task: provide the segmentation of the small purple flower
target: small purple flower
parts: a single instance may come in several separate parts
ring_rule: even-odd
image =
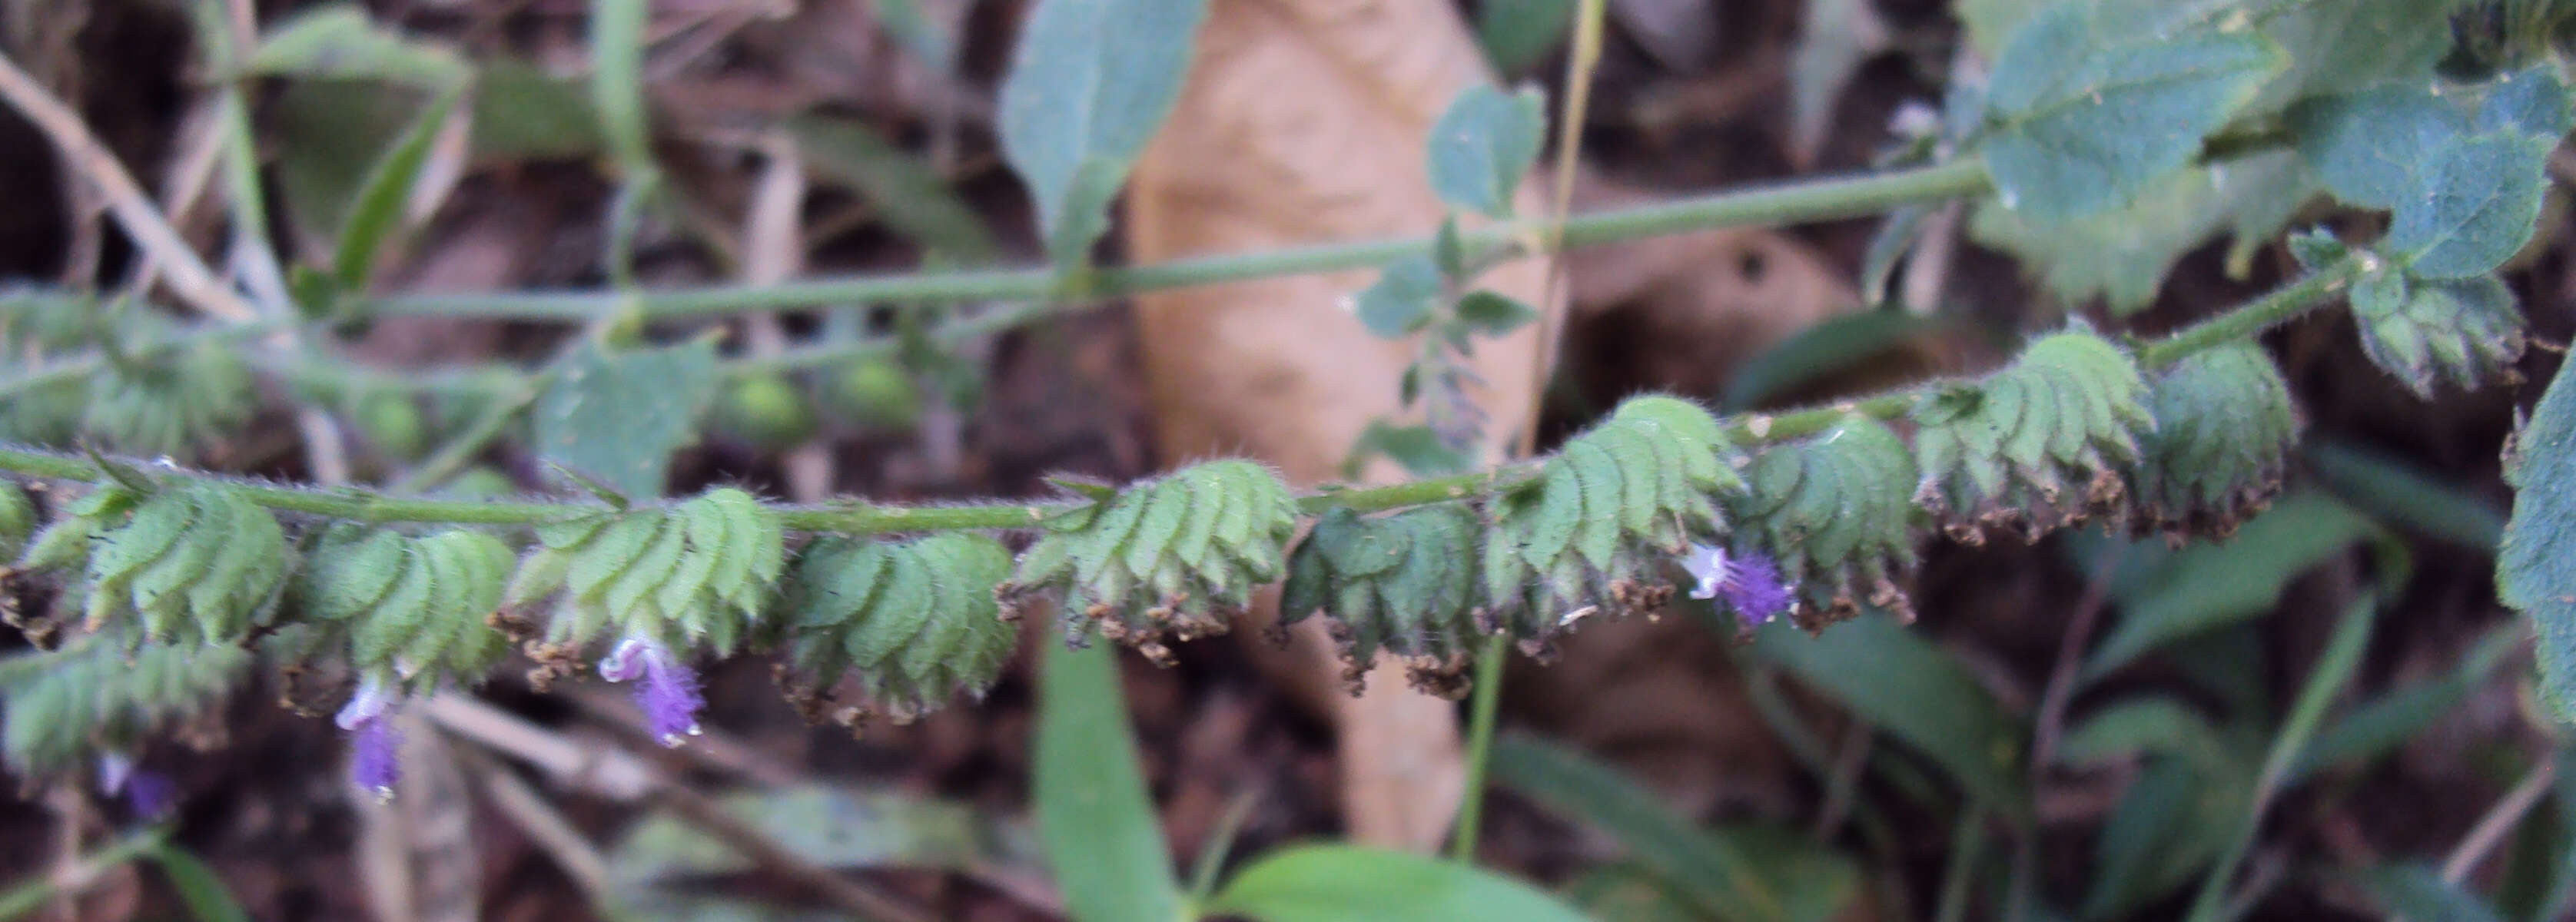
[[[337,725],[352,734],[352,756],[349,775],[353,783],[385,800],[390,800],[400,779],[399,753],[403,735],[393,726],[400,699],[380,679],[370,676],[363,680],[356,694],[335,717]]]
[[[1722,547],[1695,545],[1682,564],[1698,580],[1690,596],[1699,599],[1722,598],[1735,613],[1745,631],[1766,624],[1792,609],[1795,603],[1794,593],[1783,581],[1777,565],[1769,556],[1757,553],[1731,557]]]
[[[174,806],[177,792],[174,780],[160,772],[138,768],[132,758],[120,753],[108,753],[101,756],[98,763],[98,782],[102,791],[109,794],[122,794],[133,814],[140,817],[156,817],[164,814]]]
[[[635,636],[620,641],[598,665],[599,676],[614,683],[640,679],[632,698],[645,715],[652,733],[666,748],[681,745],[687,737],[701,733],[697,715],[704,705],[696,674],[659,642]]]

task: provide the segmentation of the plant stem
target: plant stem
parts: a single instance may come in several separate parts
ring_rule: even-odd
[[[1253,253],[1203,257],[1069,274],[1048,267],[814,278],[773,285],[714,285],[632,293],[585,291],[389,296],[372,301],[364,310],[375,315],[417,314],[578,322],[631,307],[649,319],[700,317],[846,304],[999,301],[1054,301],[1067,311],[1085,302],[1146,292],[1279,276],[1365,268],[1429,250],[1428,236],[1384,240],[1340,242]],[[1572,248],[1717,227],[1787,224],[1865,216],[1899,204],[1980,195],[1992,189],[1982,161],[1967,159],[1944,164],[1730,191],[1572,217],[1561,224],[1563,245]],[[1529,238],[1544,223],[1524,221],[1498,225],[1462,235],[1470,250],[1494,247]]]
[[[170,830],[163,826],[153,826],[133,833],[79,860],[76,875],[67,880],[51,875],[41,875],[17,884],[0,893],[0,920],[15,919],[36,911],[61,892],[83,890],[106,871],[128,863],[160,847],[167,839]]]
[[[1488,638],[1477,659],[1470,709],[1465,766],[1464,788],[1454,827],[1450,852],[1453,859],[1462,863],[1473,863],[1481,828],[1481,815],[1492,744],[1497,722],[1504,665],[1509,653],[1510,637],[1505,634],[1494,634]]]
[[[2149,371],[2159,370],[2195,352],[2228,342],[2248,338],[2328,303],[2331,298],[2341,294],[2351,281],[2366,268],[2359,259],[2349,257],[2328,265],[2241,306],[2179,330],[2139,350],[2139,363]]]

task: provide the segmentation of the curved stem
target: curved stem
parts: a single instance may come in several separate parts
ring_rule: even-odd
[[[2148,370],[2159,370],[2194,352],[2252,336],[2329,303],[2332,298],[2341,294],[2366,267],[2358,259],[2348,256],[2236,308],[2187,327],[2138,350],[2139,363]]]
[[[715,285],[628,293],[593,291],[390,296],[373,300],[364,310],[373,315],[417,314],[578,322],[630,307],[649,318],[703,317],[833,305],[900,302],[921,304],[978,301],[1058,301],[1069,311],[1085,302],[1146,292],[1279,276],[1373,267],[1430,249],[1428,236],[1384,240],[1339,242],[1255,253],[1202,257],[1068,274],[1047,267],[815,278],[772,285]],[[1583,247],[1691,230],[1748,225],[1779,225],[1864,216],[1904,203],[1981,195],[1992,188],[1983,162],[1972,158],[1937,165],[1736,190],[1572,217],[1559,227],[1564,247]],[[1485,249],[1525,239],[1545,225],[1528,221],[1502,224],[1464,235],[1469,249]]]

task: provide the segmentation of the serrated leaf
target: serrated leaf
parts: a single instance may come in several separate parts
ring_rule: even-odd
[[[2023,24],[1997,60],[1987,100],[1992,133],[1980,145],[2005,206],[2044,218],[2074,217],[2124,205],[2165,174],[2182,167],[2199,149],[2203,139],[2249,101],[2257,88],[2287,65],[2278,47],[2255,31],[2202,21],[2169,30],[2139,29],[2134,17],[2103,3],[2071,3],[2050,7]]]
[[[1481,82],[1458,93],[1433,126],[1428,146],[1426,168],[1432,190],[1448,206],[1500,218],[1511,216],[1516,187],[1535,161],[1541,147],[1546,122],[1544,96],[1533,88],[1510,94]]]
[[[719,381],[713,341],[701,339],[683,345],[610,352],[596,342],[586,342],[563,360],[553,382],[533,408],[535,442],[541,458],[594,478],[631,497],[659,497],[666,487],[670,453],[692,440],[694,420],[713,395]]]
[[[1067,268],[1087,265],[1090,246],[1107,227],[1106,208],[1124,182],[1134,160],[1171,111],[1191,59],[1193,37],[1205,12],[1206,0],[1043,0],[1023,23],[999,102],[998,129],[1004,157],[1028,187],[1039,213],[1040,235],[1053,262]]]
[[[1383,338],[1396,338],[1418,331],[1430,322],[1442,289],[1439,270],[1428,257],[1416,256],[1401,259],[1388,265],[1377,280],[1354,296],[1351,303],[1353,313],[1370,333]]]
[[[2564,364],[2515,436],[2505,457],[2504,477],[2517,491],[2497,559],[2497,586],[2501,601],[2531,618],[2536,634],[2535,652],[2542,679],[2542,697],[2562,721],[2576,722],[2576,382],[2576,373]]]
[[[1267,922],[1407,922],[1432,919],[1508,919],[1523,922],[1581,922],[1585,917],[1543,891],[1471,865],[1407,853],[1350,845],[1305,845],[1272,852],[1235,874],[1210,901],[1209,911]]]

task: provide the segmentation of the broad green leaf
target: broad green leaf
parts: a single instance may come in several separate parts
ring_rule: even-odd
[[[2517,626],[2506,626],[2490,631],[2448,672],[2391,689],[2371,699],[2360,702],[2336,720],[2322,727],[2292,764],[2289,781],[2323,768],[2374,759],[2396,750],[2436,720],[2456,714],[2459,707],[2488,683],[2497,668],[2523,642],[2523,631]]]
[[[2505,918],[2476,893],[2447,880],[2436,869],[2420,864],[2404,863],[2363,870],[2356,875],[2356,880],[2391,917],[2424,922],[2505,922]]]
[[[1952,15],[1960,21],[1970,45],[1986,59],[1992,60],[2002,53],[2019,28],[2032,17],[2047,7],[2067,2],[2067,0],[1954,0],[1951,4]]]
[[[1271,852],[1233,876],[1208,904],[1208,912],[1239,916],[1260,922],[1424,922],[1428,920],[1512,920],[1516,922],[1580,922],[1586,918],[1548,894],[1520,882],[1469,865],[1414,854],[1348,845],[1307,845]],[[1174,916],[1137,914],[1117,917],[1122,920],[1160,920]]]
[[[2457,484],[2447,483],[2401,459],[2350,442],[2333,439],[2311,439],[2301,447],[2309,471],[2336,497],[2384,522],[2400,526],[2470,549],[2492,553],[2500,540],[2506,521],[2505,512],[2486,496]]]
[[[2286,113],[2299,153],[2337,198],[2356,206],[2383,209],[2396,208],[2416,195],[2420,174],[2435,162],[2441,150],[2469,128],[2467,117],[2454,104],[2433,94],[2429,78],[2402,84],[2381,85],[2339,95],[2309,99]]]
[[[403,137],[371,168],[352,202],[346,222],[341,227],[333,267],[341,290],[352,293],[365,292],[378,251],[400,222],[433,144],[463,91],[453,86],[440,90],[419,113]]]
[[[1487,0],[1477,6],[1475,27],[1479,41],[1496,72],[1509,76],[1519,74],[1533,67],[1564,42],[1571,25],[1575,6],[1574,0]]]
[[[1070,916],[1080,922],[1158,922],[1185,918],[1180,887],[1137,760],[1113,649],[1101,644],[1084,649],[1049,644],[1040,681],[1032,788],[1040,835]]]
[[[2192,879],[2224,850],[2241,820],[2251,794],[2251,775],[2219,772],[2214,766],[2180,757],[2152,757],[2130,785],[2094,840],[2091,884],[2076,917],[2087,921],[2132,917],[2145,903],[2172,892]]]
[[[2280,231],[2317,189],[2315,181],[2292,152],[2276,151],[2177,172],[2153,181],[2132,205],[2066,220],[2053,220],[1988,201],[1979,203],[1968,226],[1977,242],[2013,253],[2058,297],[2075,303],[2101,296],[2115,315],[2127,315],[2151,306],[2165,276],[2182,257],[2223,233],[2232,237],[2231,266],[2241,253],[2247,259]]]
[[[1351,310],[1369,332],[1383,338],[1401,337],[1419,330],[1430,321],[1442,291],[1440,272],[1428,257],[1416,256],[1401,259],[1388,265],[1378,279],[1353,297]]]
[[[671,453],[694,438],[694,421],[719,384],[713,341],[702,339],[677,346],[611,351],[595,341],[584,343],[565,359],[532,410],[536,447],[542,459],[599,481],[631,498],[660,497],[665,488]]]
[[[596,156],[606,145],[601,122],[582,79],[552,75],[524,59],[501,57],[481,60],[473,94],[471,142],[477,160],[509,162],[536,159],[575,159]]]
[[[1122,186],[1134,160],[1171,111],[1190,62],[1194,35],[1205,11],[1206,0],[1043,0],[1024,22],[1000,98],[998,128],[1004,156],[1029,189],[1039,215],[1040,234],[1052,259],[1061,267],[1087,266],[1090,246],[1107,228],[1106,208]]]
[[[192,917],[199,922],[248,922],[251,918],[216,872],[192,852],[166,842],[150,850],[149,857],[160,867]]]
[[[1753,408],[1882,355],[1893,348],[1949,326],[1944,320],[1893,310],[1870,310],[1823,320],[1767,348],[1744,363],[1728,378],[1719,403],[1733,411]]]
[[[1476,84],[1459,93],[1433,126],[1427,148],[1426,168],[1431,188],[1447,206],[1506,218],[1512,213],[1515,190],[1538,156],[1546,123],[1544,98],[1535,88],[1508,95],[1489,84]]]
[[[2304,0],[2263,19],[2260,28],[2288,53],[2290,66],[2264,86],[2248,109],[2254,112],[2273,112],[2304,98],[2326,94],[2387,79],[2424,78],[2452,45],[2451,14],[2463,0]]]
[[[321,258],[334,258],[362,194],[398,146],[419,126],[424,96],[408,87],[363,80],[295,80],[280,89],[267,106],[267,130],[275,136],[278,148],[274,163],[276,192],[283,204],[283,213],[300,244]],[[336,287],[337,271],[324,275]]]
[[[2121,206],[2198,154],[2204,136],[2223,124],[2287,63],[2272,41],[2230,20],[2198,21],[2167,28],[2141,28],[2141,16],[2108,3],[2074,3],[2047,8],[2020,27],[1997,61],[1987,101],[1991,134],[1981,146],[2005,206],[2044,218],[2072,217]]]
[[[822,115],[805,115],[788,125],[806,158],[808,167],[827,179],[859,191],[875,208],[875,214],[891,228],[925,249],[968,264],[986,263],[995,259],[1000,250],[983,221],[944,180],[913,155],[893,145],[861,121]]]
[[[2563,365],[2522,428],[2515,435],[2505,458],[2504,477],[2517,490],[2511,518],[2505,528],[2497,562],[2499,596],[2505,603],[2531,617],[2537,636],[2535,651],[2542,678],[2543,696],[2562,720],[2576,721],[2576,382],[2576,363]]]
[[[1508,736],[1495,743],[1489,767],[1495,781],[1564,816],[1597,827],[1627,847],[1632,860],[1649,869],[1704,914],[1724,920],[1820,920],[1835,917],[1857,893],[1858,869],[1849,859],[1798,837],[1782,842],[1748,829],[1716,834],[1694,828],[1636,782],[1570,748],[1528,737]],[[1804,858],[1796,869],[1771,859],[1786,859],[1794,855]],[[1775,873],[1795,870],[1795,878]]]
[[[1479,289],[1463,295],[1454,307],[1459,322],[1474,334],[1490,337],[1505,336],[1539,317],[1537,309],[1509,296],[1486,290]]]
[[[2533,237],[2545,186],[2544,163],[2558,139],[2507,131],[2460,139],[2438,150],[2413,197],[2398,207],[2385,246],[2406,258],[2408,273],[2422,278],[2457,279],[2480,275],[2495,269]]]
[[[1811,636],[1782,623],[1754,632],[1753,654],[1763,660],[1783,667],[1852,711],[1857,718],[1883,729],[1941,765],[1968,794],[1988,808],[2009,813],[2027,809],[2021,770],[2024,743],[2020,726],[1962,664],[1918,632],[1907,629],[1883,613],[1871,612]]]
[[[251,74],[329,79],[360,79],[381,80],[433,90],[451,87],[470,76],[471,66],[452,49],[377,26],[362,6],[354,3],[336,3],[307,9],[273,27],[260,41],[245,66]]]
[[[1034,845],[1027,830],[991,817],[967,804],[890,791],[870,791],[819,783],[722,795],[715,804],[723,813],[812,865],[833,869],[889,867],[965,870],[996,864],[1034,863]],[[743,872],[759,863],[703,832],[696,823],[671,813],[656,811],[626,830],[604,856],[610,875],[624,888]]]
[[[2500,76],[2490,82],[2476,117],[2477,131],[2511,130],[2553,139],[2565,136],[2576,124],[2576,100],[2553,64],[2540,63],[2515,73]]]
[[[2128,547],[2112,583],[2112,595],[2120,603],[2121,619],[2094,651],[2083,670],[2087,678],[2099,677],[2167,643],[2271,610],[2292,579],[2343,552],[2373,531],[2369,519],[2320,493],[2299,493],[2244,523],[2232,539],[2217,543],[2199,542],[2170,553],[2142,541]]]

